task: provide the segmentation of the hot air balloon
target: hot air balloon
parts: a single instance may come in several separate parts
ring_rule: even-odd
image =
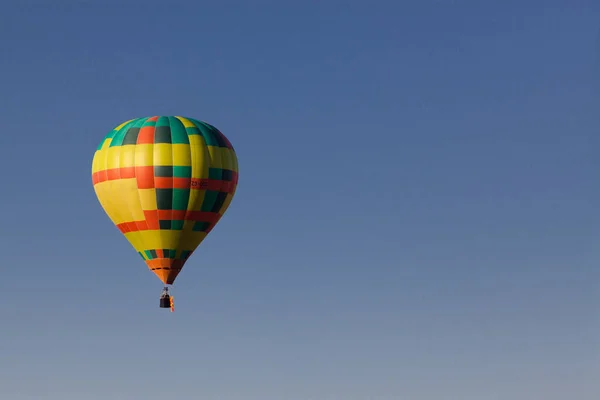
[[[227,210],[236,191],[238,179],[238,164],[236,154],[229,140],[214,126],[194,119],[177,116],[156,116],[128,120],[110,131],[97,148],[92,161],[92,179],[95,192],[101,205],[108,216],[164,285],[160,300],[160,307],[173,309],[173,299],[169,292],[169,285],[173,285],[186,262]]]

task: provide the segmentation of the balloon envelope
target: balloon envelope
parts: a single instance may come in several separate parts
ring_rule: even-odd
[[[238,166],[236,154],[229,140],[217,129],[211,125],[194,119],[177,116],[155,116],[130,120],[118,126],[107,135],[97,148],[92,162],[92,179],[97,198],[108,216],[145,261],[148,266],[164,284],[172,284],[190,256],[216,224],[230,205],[236,190],[238,179]]]

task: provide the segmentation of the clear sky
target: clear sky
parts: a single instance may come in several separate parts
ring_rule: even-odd
[[[600,178],[600,1],[584,1],[226,1],[220,2],[22,1],[4,3],[0,15],[0,168],[2,179],[0,218],[0,267],[4,276],[0,312],[0,398],[14,400],[152,400],[164,398],[218,400],[593,400],[600,398]],[[176,313],[157,308],[161,284],[102,211],[91,185],[91,160],[96,147],[106,133],[126,119],[152,115],[184,115],[204,120],[218,127],[232,142],[239,156],[240,184],[231,207],[179,276],[175,286]]]

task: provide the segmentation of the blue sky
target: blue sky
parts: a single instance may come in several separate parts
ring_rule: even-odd
[[[441,1],[171,2],[23,1],[4,6],[0,18],[0,95],[2,195],[0,241],[4,304],[0,311],[0,397],[9,399],[120,400],[175,398],[217,400],[530,400],[600,399],[600,246],[599,203],[600,3],[592,1],[473,2]],[[95,197],[91,182],[91,160],[96,146],[109,130],[127,119],[151,115],[186,115],[207,121],[222,130],[235,146],[240,162],[240,184],[231,208],[182,271],[175,285],[176,311],[173,315],[156,307],[161,284],[105,215]]]

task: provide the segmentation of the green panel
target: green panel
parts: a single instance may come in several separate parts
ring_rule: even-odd
[[[171,127],[170,126],[170,121],[169,117],[161,116],[157,119],[156,126],[156,127],[163,126]]]
[[[155,127],[156,125],[156,121],[152,120],[150,120],[150,117],[146,117],[148,118],[144,118],[144,121],[141,127]]]
[[[114,137],[118,132],[118,131],[114,129],[108,133],[100,143],[98,147],[97,146],[97,150],[100,150],[105,142],[105,141],[109,139],[113,139],[114,141]]]
[[[218,192],[218,194],[214,203],[211,211],[217,213],[220,211],[226,199],[228,193],[226,192]]]
[[[220,180],[222,179],[223,171],[221,168],[209,168],[209,179]]]
[[[121,129],[115,137],[111,143],[111,147],[124,145],[131,144],[136,144],[138,134],[140,129],[144,124],[149,117],[135,119]]]
[[[172,174],[173,177],[186,178],[191,178],[192,176],[192,167],[190,166],[173,166]]]
[[[174,230],[182,230],[184,225],[185,220],[172,220],[171,223],[171,229]]]
[[[209,228],[210,224],[211,223],[206,222],[196,221],[192,229],[193,231],[197,231],[203,232],[207,230]]]
[[[185,127],[181,121],[177,118],[173,117],[169,117],[170,126],[171,132],[171,139],[173,144],[189,144],[188,134],[187,133]]]
[[[207,190],[205,194],[205,197],[201,207],[201,211],[206,212],[211,212],[213,208],[214,204],[220,192]]]
[[[186,130],[187,134],[190,135],[201,135],[201,134],[198,128],[194,126],[195,127],[187,127]]]
[[[131,121],[127,124],[117,131],[115,131],[110,147],[120,146],[123,145],[124,138],[130,129],[135,123],[138,120],[135,120]]]
[[[188,119],[193,122],[199,130],[204,139],[207,146],[219,146],[219,144],[218,140],[215,136],[212,131],[207,125],[200,121],[198,121],[194,119]]]
[[[228,147],[226,142],[224,139],[223,135],[219,132],[217,128],[207,123],[203,124],[206,125],[217,142],[219,147],[223,147],[227,148]]]
[[[172,210],[173,194],[173,189],[155,189],[157,201],[157,208],[161,210]]]
[[[173,189],[173,193],[172,208],[174,210],[187,210],[188,203],[190,195],[190,189],[179,189],[175,188],[177,189]]]

